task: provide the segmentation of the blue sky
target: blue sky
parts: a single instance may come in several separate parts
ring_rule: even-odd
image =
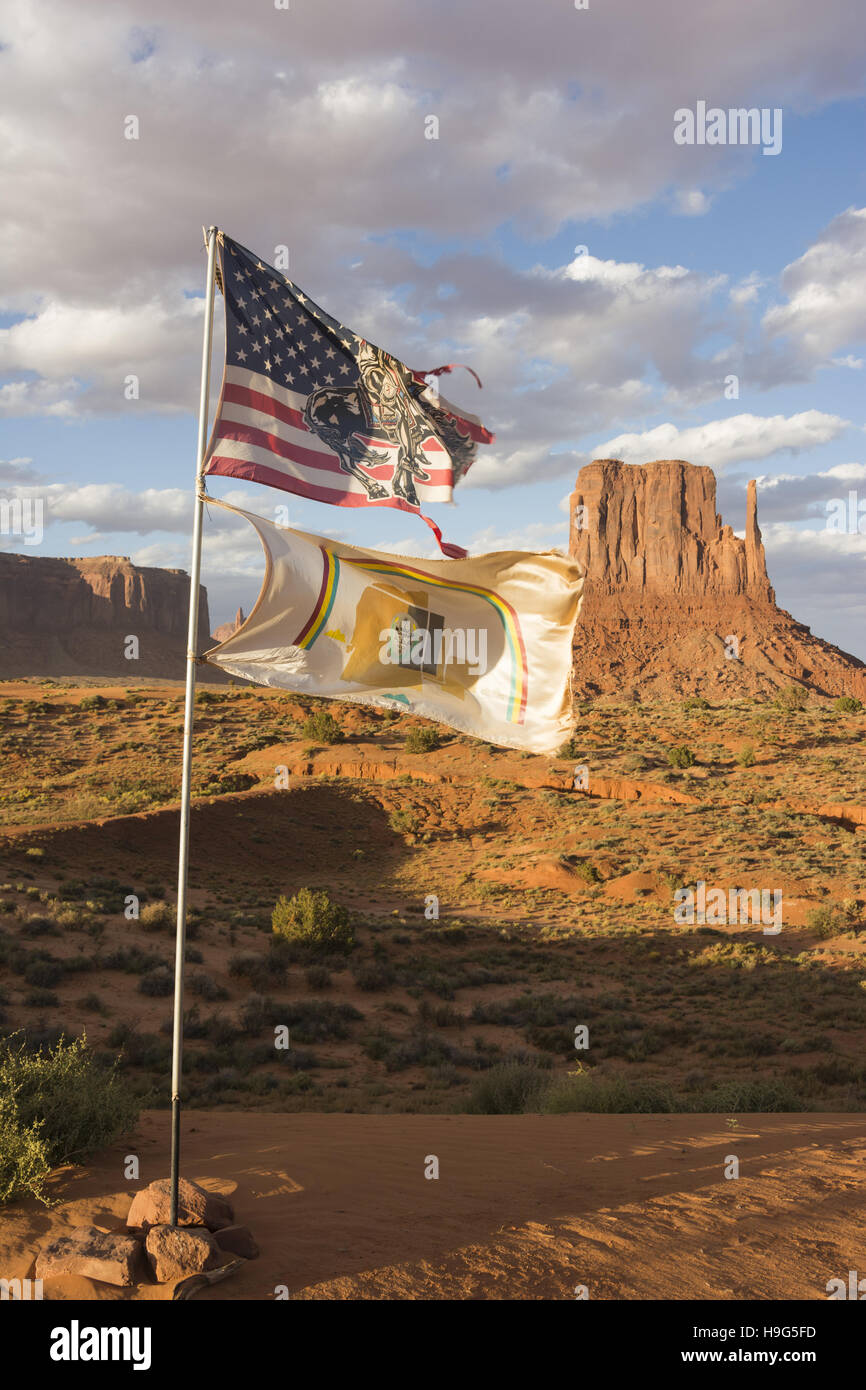
[[[866,510],[863,391],[866,350],[866,104],[863,92],[866,20],[851,4],[772,0],[756,12],[743,0],[706,12],[675,0],[648,8],[630,0],[569,14],[559,2],[443,5],[434,31],[421,4],[376,0],[360,13],[332,0],[251,16],[228,4],[121,4],[78,4],[74,17],[13,3],[0,63],[10,116],[0,316],[1,496],[44,496],[47,526],[41,546],[0,535],[0,546],[40,554],[128,554],[138,563],[188,567],[201,327],[201,224],[212,220],[270,261],[277,243],[290,244],[290,276],[328,310],[418,368],[461,359],[479,370],[483,392],[462,372],[442,381],[445,395],[479,414],[498,436],[449,507],[435,510],[446,535],[476,551],[506,545],[545,549],[566,542],[565,499],[583,462],[610,451],[632,463],[680,456],[715,469],[723,518],[742,531],[747,478],[759,477],[759,515],[778,601],[828,639],[866,658],[865,532],[830,533],[826,503],[855,489]],[[352,513],[218,478],[210,490],[265,514],[288,501],[292,525],[366,544],[431,555],[424,523],[385,509]],[[783,150],[674,145],[674,111],[701,100],[720,107],[782,108]],[[214,625],[254,599],[261,570],[255,539],[213,512],[203,564]],[[126,373],[140,376],[141,400],[122,399]],[[432,111],[440,121],[439,139],[425,140],[423,122]],[[739,399],[725,399],[724,378],[739,375]],[[140,138],[126,141],[122,122],[134,112]]]

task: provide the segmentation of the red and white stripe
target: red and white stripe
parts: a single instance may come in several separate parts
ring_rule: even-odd
[[[308,395],[277,385],[267,376],[235,365],[226,367],[222,394],[205,466],[205,473],[243,478],[335,505],[360,506],[372,504],[361,482],[342,469],[338,456],[304,424],[303,409]],[[441,443],[431,435],[423,447],[430,481],[414,480],[417,493],[421,503],[450,502],[453,476],[450,460]],[[393,461],[363,469],[370,478],[387,484],[393,474]],[[404,510],[417,511],[399,498],[388,498],[372,505],[395,505]],[[473,417],[461,417],[467,430],[487,433]],[[369,447],[396,455],[396,447],[371,439]]]

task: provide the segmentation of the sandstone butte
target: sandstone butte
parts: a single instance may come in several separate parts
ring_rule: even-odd
[[[53,558],[0,552],[0,679],[33,676],[135,676],[180,679],[184,677],[190,577],[182,570],[134,566],[127,557]],[[206,589],[200,592],[199,651],[211,645]],[[128,635],[139,638],[139,659],[127,659],[124,653]],[[206,680],[221,674],[201,671]]]
[[[634,466],[615,459],[599,459],[581,468],[570,502],[569,552],[585,569],[584,599],[575,634],[575,692],[579,697],[612,696],[664,698],[689,694],[718,697],[771,693],[782,685],[797,683],[828,697],[849,694],[866,699],[866,664],[812,635],[811,630],[777,606],[770,582],[758,520],[755,481],[748,483],[745,538],[739,539],[716,511],[716,482],[712,469],[679,460],[662,460]]]

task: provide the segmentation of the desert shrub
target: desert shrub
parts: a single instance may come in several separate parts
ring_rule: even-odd
[[[669,1087],[649,1081],[632,1081],[622,1077],[595,1078],[591,1073],[579,1071],[553,1081],[542,1096],[539,1108],[545,1113],[567,1113],[578,1112],[601,1113],[672,1113],[678,1109],[673,1092]]]
[[[358,987],[363,991],[372,992],[387,990],[394,984],[395,974],[390,965],[376,961],[370,961],[358,964],[353,970],[353,977]]]
[[[70,1041],[62,1039],[50,1048],[31,1052],[22,1041],[16,1048],[13,1038],[0,1045],[0,1203],[29,1193],[45,1203],[44,1182],[50,1170],[62,1163],[79,1162],[132,1128],[139,1114],[135,1102],[117,1076],[116,1066],[106,1067],[97,1061],[83,1036]]]
[[[693,766],[695,762],[695,757],[692,751],[686,746],[672,746],[667,751],[667,760],[672,767],[681,768],[685,768]]]
[[[594,864],[590,861],[586,859],[580,859],[572,860],[567,860],[568,865],[571,869],[578,877],[591,884],[596,883],[600,881],[600,876]]]
[[[79,1002],[81,1007],[88,1011],[103,1014],[107,1011],[102,999],[97,993],[92,992],[87,995],[82,997]]]
[[[259,780],[255,775],[239,772],[229,772],[217,777],[213,777],[201,786],[197,794],[203,796],[221,795],[248,790],[257,784]]]
[[[503,1063],[488,1070],[476,1080],[470,1090],[466,1105],[467,1112],[477,1114],[513,1114],[524,1113],[535,1108],[544,1085],[545,1077],[538,1067],[529,1064]]]
[[[83,710],[90,710],[103,709],[107,707],[107,702],[106,698],[100,695],[84,696],[79,703],[79,708]]]
[[[737,756],[737,761],[740,766],[745,767],[750,767],[754,765],[756,760],[755,751],[753,745],[749,744],[743,747]]]
[[[354,944],[354,935],[347,910],[341,905],[332,901],[326,891],[304,887],[289,900],[282,894],[273,909],[272,928],[275,936],[290,943],[299,944],[312,951],[350,951]]]
[[[343,730],[330,712],[325,710],[319,710],[311,713],[305,720],[302,729],[305,737],[324,744],[335,744],[343,741],[345,737]]]
[[[39,915],[33,915],[22,920],[21,929],[22,934],[27,936],[60,935],[59,930],[54,921],[47,917]]]
[[[101,968],[117,970],[133,974],[143,974],[165,964],[161,957],[151,952],[145,952],[136,947],[120,947],[100,958],[98,964]]]
[[[228,998],[228,991],[204,971],[198,970],[190,972],[187,978],[186,983],[191,993],[207,1000],[222,1000]]]
[[[327,966],[320,964],[313,964],[306,969],[305,974],[306,982],[309,988],[317,990],[331,987],[332,979],[331,973]]]
[[[391,812],[389,816],[389,825],[396,833],[416,833],[419,827],[419,821],[417,816],[411,809],[401,808]]]
[[[826,939],[839,934],[847,924],[845,915],[839,908],[823,904],[808,911],[806,918],[806,926],[815,932],[819,939]]]
[[[48,989],[39,988],[31,991],[25,997],[24,1002],[27,1007],[40,1008],[45,1008],[56,1007],[59,1003],[59,998],[54,992]]]
[[[770,1113],[802,1111],[809,1108],[789,1082],[777,1079],[730,1080],[698,1092],[690,1098],[688,1109],[696,1113]]]
[[[685,711],[700,710],[705,710],[710,708],[710,703],[705,698],[698,696],[689,696],[683,702],[683,708]]]
[[[145,905],[140,911],[139,924],[144,931],[160,931],[170,928],[175,924],[176,916],[176,909],[169,903],[165,901],[157,901]]]
[[[419,726],[409,730],[406,738],[405,747],[406,752],[412,754],[428,753],[437,750],[441,745],[441,738],[437,729],[432,726]]]
[[[843,713],[861,713],[864,707],[862,702],[855,697],[845,695],[838,698],[834,701],[833,708],[836,712]]]
[[[280,1015],[281,1011],[270,997],[254,993],[245,1000],[238,1013],[238,1022],[241,1029],[247,1033],[258,1033],[267,1025],[286,1022]]]
[[[294,1000],[289,1002],[281,1002],[277,1010],[278,1017],[273,1021],[285,1024],[291,1028],[292,1045],[297,1040],[305,1044],[332,1039],[339,1040],[349,1037],[349,1024],[364,1018],[361,1012],[349,1003],[333,1003],[329,1001]]]
[[[173,971],[166,965],[159,965],[142,976],[138,983],[138,991],[146,995],[156,997],[164,997],[173,993],[174,985]]]
[[[28,985],[47,988],[57,984],[62,978],[64,974],[64,968],[61,962],[48,959],[36,959],[29,962],[24,971],[24,979]]]
[[[235,977],[246,978],[255,989],[264,990],[268,985],[284,983],[287,969],[287,962],[278,950],[263,953],[241,952],[232,957],[229,962],[229,974]]]
[[[807,692],[803,687],[792,683],[780,689],[775,698],[776,705],[785,712],[800,712],[806,708],[808,701]]]

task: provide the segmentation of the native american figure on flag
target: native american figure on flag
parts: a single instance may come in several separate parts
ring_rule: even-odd
[[[438,434],[454,463],[455,481],[472,462],[476,447],[468,432],[462,432],[454,420],[426,397],[423,411],[414,403],[418,385],[408,371],[402,381],[395,359],[372,344],[362,340],[356,358],[360,378],[355,386],[321,388],[312,392],[305,403],[304,424],[335,452],[343,469],[359,481],[372,501],[398,496],[413,506],[420,505],[414,481],[429,482],[430,476],[422,446],[431,435],[431,417],[435,418]],[[390,487],[368,475],[363,469],[388,463],[394,445],[397,450]],[[376,443],[391,446],[377,451]]]

